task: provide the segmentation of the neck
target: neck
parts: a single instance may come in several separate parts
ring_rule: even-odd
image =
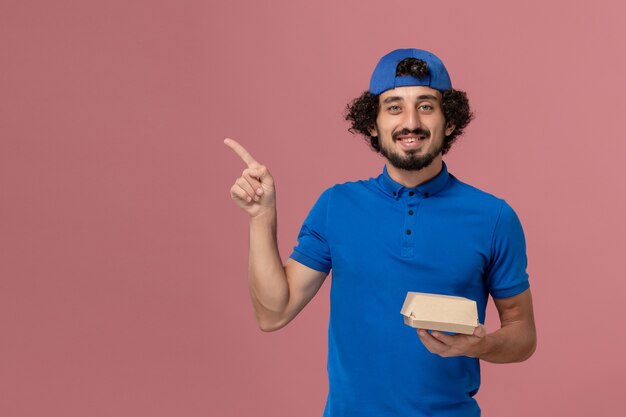
[[[387,170],[389,175],[394,181],[406,187],[412,188],[420,185],[430,180],[440,173],[442,169],[443,163],[441,155],[438,155],[429,166],[417,171],[410,171],[396,168],[388,162],[386,164]]]

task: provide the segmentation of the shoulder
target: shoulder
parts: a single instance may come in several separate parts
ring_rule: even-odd
[[[365,179],[350,181],[345,182],[336,184],[328,189],[330,190],[334,190],[337,192],[358,192],[371,187],[375,183],[376,179],[374,178],[368,178],[370,179]]]
[[[376,187],[376,178],[369,178],[371,179],[350,181],[336,184],[325,190],[321,195],[329,198],[336,198],[357,196],[375,191]]]
[[[515,211],[504,199],[459,180],[450,174],[450,185],[443,194],[448,200],[446,205],[452,205],[462,214],[482,219],[493,226],[500,225],[499,227],[520,227],[520,221]]]
[[[374,204],[378,204],[382,193],[377,189],[376,182],[372,180],[357,180],[336,184],[324,190],[319,197],[315,206],[319,209],[323,209],[334,217],[343,218],[344,215],[354,214],[362,208]]]
[[[463,204],[478,207],[483,210],[490,209],[499,212],[502,210],[512,210],[511,208],[505,200],[490,193],[461,181],[452,175],[450,175],[450,186],[447,191],[452,198],[457,198],[463,201]]]
[[[490,193],[476,187],[468,184],[460,180],[454,176],[450,174],[450,190],[455,193],[460,195],[466,198],[474,199],[481,202],[485,203],[489,203],[496,204],[504,200]]]

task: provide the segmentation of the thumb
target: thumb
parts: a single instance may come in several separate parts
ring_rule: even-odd
[[[273,179],[266,166],[262,165],[258,163],[254,163],[254,166],[251,166],[248,171],[249,175],[259,181],[263,184],[272,185],[273,183]]]
[[[485,328],[482,324],[479,324],[474,330],[473,335],[480,338],[486,336],[487,332]]]

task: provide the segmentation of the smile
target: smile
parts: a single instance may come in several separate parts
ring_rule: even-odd
[[[403,143],[413,143],[419,140],[423,140],[427,139],[427,135],[418,135],[420,136],[412,135],[402,135],[395,139],[396,141],[400,141]]]

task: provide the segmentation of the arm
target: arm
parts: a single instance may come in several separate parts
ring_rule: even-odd
[[[323,283],[326,274],[307,267],[291,259],[283,266],[277,245],[276,228],[277,221],[274,180],[266,167],[258,163],[242,146],[232,139],[226,139],[225,144],[233,149],[248,166],[237,180],[231,189],[231,196],[237,205],[249,215],[250,227],[249,278],[249,289],[257,323],[263,331],[272,331],[280,329],[292,320],[315,295]]]
[[[536,346],[536,335],[531,294],[529,289],[513,297],[500,299],[493,299],[499,314],[501,323],[500,329],[488,335],[483,326],[477,327],[473,335],[449,335],[434,330],[431,334],[424,330],[418,330],[419,337],[429,351],[444,357],[455,356],[467,356],[479,358],[490,362],[499,363],[521,362],[527,359],[534,353]]]

